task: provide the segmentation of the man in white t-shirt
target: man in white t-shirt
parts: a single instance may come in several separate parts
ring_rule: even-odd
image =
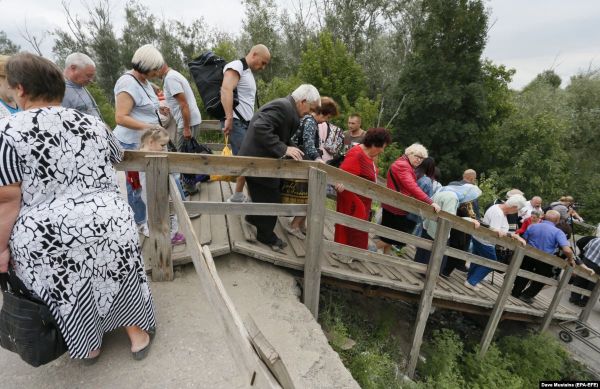
[[[509,223],[506,216],[511,214],[515,214],[524,206],[527,201],[522,195],[517,194],[510,197],[504,203],[491,206],[485,213],[482,224],[497,232],[499,237],[508,236],[519,241],[523,246],[527,243],[519,236],[509,232]],[[481,289],[480,282],[493,270],[488,267],[472,263],[467,274],[467,279],[464,284],[468,288],[477,290]],[[494,242],[490,242],[479,237],[474,236],[472,240],[473,254],[496,261],[497,260]]]
[[[259,44],[253,47],[243,60],[235,60],[225,65],[224,70],[224,76],[221,91],[221,100],[225,113],[225,119],[222,124],[224,134],[229,136],[233,154],[237,155],[247,130],[250,121],[254,113],[254,109],[256,96],[256,84],[253,73],[254,72],[263,70],[269,62],[271,57],[269,50],[265,45]],[[245,177],[239,177],[237,181],[235,191],[228,201],[235,202],[242,202],[246,200],[242,190],[245,184]],[[238,105],[233,107],[233,91],[237,88]]]
[[[201,121],[201,115],[197,105],[193,91],[187,79],[182,75],[165,64],[162,70],[164,79],[163,88],[166,102],[177,124],[176,146],[178,150],[182,147],[184,137],[188,139],[192,137],[196,138],[198,134]]]

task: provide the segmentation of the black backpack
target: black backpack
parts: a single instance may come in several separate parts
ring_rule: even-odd
[[[218,119],[223,119],[225,116],[225,112],[221,102],[221,98],[220,93],[223,80],[223,70],[227,62],[210,50],[191,61],[188,65],[191,74],[194,80],[208,114]],[[239,103],[237,88],[233,92],[233,109],[239,118],[243,120],[243,118],[235,108]],[[249,69],[245,58],[240,59],[243,66],[243,70]]]

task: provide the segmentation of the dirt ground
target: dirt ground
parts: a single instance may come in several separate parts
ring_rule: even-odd
[[[22,362],[17,355],[0,348],[0,380],[2,388],[243,388],[247,386],[237,374],[230,352],[224,342],[224,334],[214,317],[213,311],[204,300],[193,266],[188,265],[176,273],[174,282],[151,283],[156,307],[158,331],[149,356],[138,363],[131,358],[128,341],[124,331],[118,330],[105,336],[100,359],[95,365],[88,366],[65,355],[49,364],[35,369]],[[236,254],[216,258],[217,269],[229,294],[243,319],[250,313],[266,337],[280,354],[289,369],[292,379],[298,388],[358,388],[357,384],[343,365],[337,353],[332,350],[319,325],[298,298],[299,290],[292,275],[282,269]]]

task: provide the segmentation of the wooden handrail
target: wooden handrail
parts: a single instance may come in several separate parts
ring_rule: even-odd
[[[150,229],[160,236],[153,238],[153,279],[155,270],[166,276],[158,279],[172,279],[172,264],[156,246],[165,246],[169,232],[166,221],[169,203],[180,219],[180,224],[190,245],[192,260],[206,287],[205,291],[218,311],[228,333],[233,334],[237,344],[241,345],[245,352],[238,359],[246,374],[258,371],[269,386],[276,386],[270,375],[256,365],[255,355],[249,352],[248,334],[240,320],[219,279],[208,247],[201,248],[187,212],[192,211],[208,214],[306,215],[309,221],[304,269],[304,303],[317,318],[322,262],[320,256],[323,251],[335,251],[341,254],[349,254],[362,260],[387,265],[397,264],[426,275],[412,338],[412,347],[407,368],[409,376],[414,376],[425,326],[431,309],[434,293],[443,256],[449,255],[507,273],[482,338],[480,355],[485,354],[501,317],[516,277],[519,276],[558,287],[543,319],[541,329],[546,330],[562,296],[568,290],[581,291],[580,287],[569,287],[568,282],[573,272],[591,281],[598,281],[598,274],[591,277],[579,269],[568,268],[566,262],[530,246],[522,247],[512,239],[498,237],[497,233],[486,228],[475,228],[473,223],[446,212],[435,213],[431,206],[370,181],[321,163],[278,159],[242,157],[226,157],[213,155],[154,152],[125,151],[123,162],[116,166],[119,170],[147,171],[147,182],[150,200],[160,204],[150,211]],[[231,204],[201,201],[182,201],[174,179],[168,173],[194,173],[304,179],[308,179],[309,205],[265,204]],[[326,184],[342,183],[347,190],[419,215],[439,223],[435,238],[431,241],[333,211],[325,210]],[[322,237],[326,217],[333,222],[380,235],[432,251],[429,265],[411,262],[327,241]],[[509,265],[497,262],[446,246],[452,228],[515,251]],[[519,269],[524,255],[566,269],[559,281]],[[596,282],[592,295],[594,302],[600,293],[600,283]],[[589,303],[581,317],[587,318],[593,304]],[[173,201],[168,201],[169,191]]]
[[[442,219],[449,221],[452,228],[501,246],[514,250],[518,244],[515,240],[505,237],[499,238],[496,232],[482,227],[476,229],[472,223],[457,216],[442,211],[436,214],[431,206],[370,181],[325,164],[309,161],[296,161],[284,159],[257,158],[251,157],[226,157],[214,155],[154,152],[125,151],[123,162],[115,166],[119,170],[129,170],[144,171],[146,167],[145,155],[167,155],[170,172],[215,174],[304,179],[308,179],[308,171],[311,166],[323,170],[327,173],[328,184],[343,183],[346,189],[380,202],[392,204],[396,207],[435,221]],[[524,255],[563,269],[568,266],[567,262],[555,256],[545,253],[527,245],[524,249]],[[585,279],[595,282],[599,279],[598,275],[591,276],[580,268],[575,268],[573,273]]]

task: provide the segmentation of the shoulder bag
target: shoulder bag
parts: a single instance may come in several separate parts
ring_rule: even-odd
[[[0,346],[19,355],[22,360],[35,367],[49,363],[65,353],[67,347],[55,321],[48,308],[45,304],[31,295],[20,280],[12,273],[0,273],[0,284],[3,296],[3,304],[0,313]]]

